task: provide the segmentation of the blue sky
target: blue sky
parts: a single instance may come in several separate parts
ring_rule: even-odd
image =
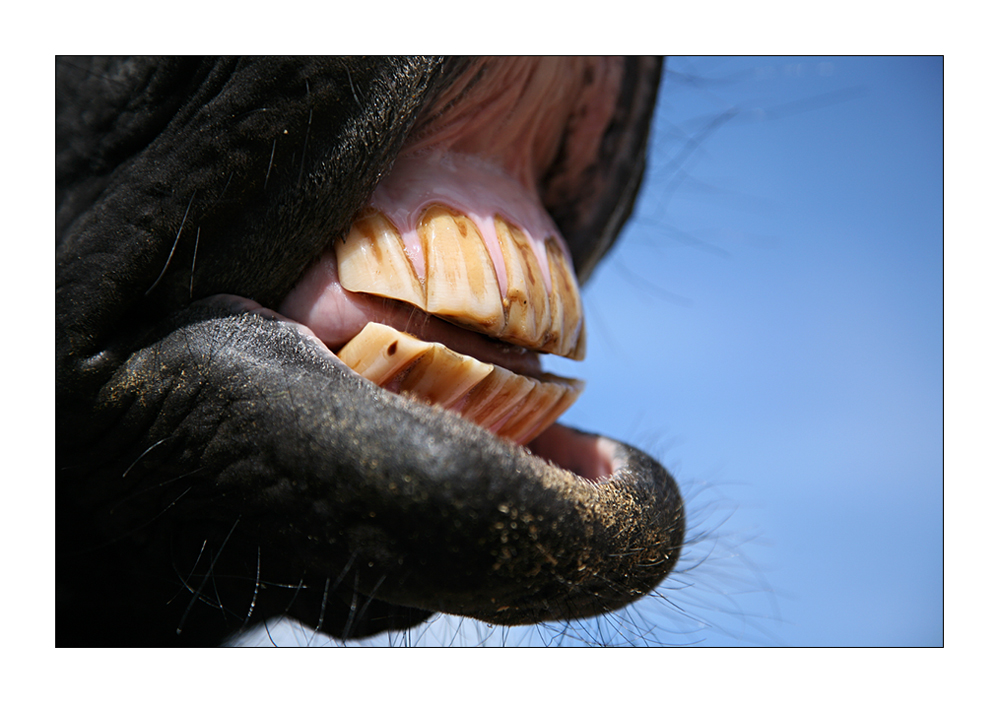
[[[664,643],[822,645],[935,645],[943,642],[943,163],[943,62],[938,58],[671,58],[660,98],[648,180],[633,221],[585,291],[590,340],[587,362],[563,370],[588,380],[587,392],[562,420],[630,442],[658,454],[688,492],[689,516],[701,539],[690,548],[684,571],[637,611],[655,639]]]

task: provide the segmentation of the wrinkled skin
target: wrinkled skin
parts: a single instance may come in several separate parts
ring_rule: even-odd
[[[654,588],[676,563],[684,533],[683,508],[674,481],[655,461],[637,450],[607,440],[616,472],[596,485],[547,460],[559,457],[515,446],[451,414],[386,392],[355,375],[303,328],[270,313],[332,240],[342,236],[392,163],[425,105],[467,65],[461,59],[64,59],[57,60],[57,644],[172,645],[213,644],[266,618],[286,614],[331,635],[346,638],[413,626],[441,611],[508,625],[588,616],[618,608]],[[599,165],[546,205],[564,234],[582,282],[616,237],[636,196],[659,69],[658,61],[632,59]],[[576,444],[594,445],[598,439],[567,432]]]

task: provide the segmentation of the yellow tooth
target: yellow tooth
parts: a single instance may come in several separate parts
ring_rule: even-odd
[[[550,303],[552,310],[552,327],[553,339],[551,352],[559,355],[577,360],[584,360],[586,335],[583,330],[583,312],[582,303],[574,274],[566,256],[554,238],[550,238],[546,242],[552,288],[550,295]]]
[[[533,349],[542,349],[550,337],[551,319],[548,295],[546,291],[541,267],[531,248],[528,238],[519,228],[510,225],[499,217],[494,219],[507,274],[507,292],[504,304],[508,313],[507,324],[499,338]]]
[[[354,371],[380,386],[387,386],[398,374],[415,361],[428,353],[432,345],[410,336],[403,334],[388,326],[372,322],[366,325],[364,329],[337,352],[338,357]]]
[[[429,403],[436,403],[447,407],[464,396],[471,389],[490,374],[495,367],[470,357],[458,354],[438,343],[425,342],[382,324],[371,322],[338,352],[338,357],[359,374],[381,386],[390,387],[395,391],[410,394]]]
[[[426,259],[426,280],[427,300],[426,311],[487,333],[499,333],[502,329],[505,316],[494,266],[477,228],[469,218],[437,205],[427,209],[421,219],[419,229]]]
[[[440,344],[431,344],[427,355],[419,359],[412,368],[408,370],[400,381],[399,387],[400,393],[407,393],[428,403],[449,407],[464,396],[471,389],[490,374],[494,366],[454,352]]]
[[[585,321],[582,321],[580,327],[576,345],[572,352],[565,355],[567,357],[574,360],[580,361],[584,360],[586,352],[586,325]]]
[[[582,381],[544,374],[537,378],[524,376],[452,351],[440,344],[424,342],[385,325],[370,323],[338,352],[338,356],[352,369],[377,384],[394,391],[412,396],[425,402],[451,408],[474,423],[521,444],[527,443],[545,429],[576,400],[583,388]]]
[[[500,366],[495,366],[493,372],[470,391],[460,411],[463,416],[494,432],[519,408],[523,400],[535,386],[535,381],[528,377],[518,375]]]
[[[408,302],[421,309],[426,308],[426,297],[420,282],[406,253],[399,233],[390,221],[377,210],[369,210],[355,222],[346,238],[334,244],[337,257],[339,278],[344,288],[353,292],[362,292]]]
[[[525,440],[529,441],[540,434],[557,420],[559,416],[575,403],[585,388],[585,382],[581,380],[561,377],[549,374],[543,374],[541,378],[543,383],[562,390],[562,395],[550,405],[548,412],[544,416],[537,418],[535,428],[525,433]]]
[[[543,375],[518,409],[496,433],[521,444],[527,443],[551,425],[579,396],[583,389],[583,382],[550,375]]]

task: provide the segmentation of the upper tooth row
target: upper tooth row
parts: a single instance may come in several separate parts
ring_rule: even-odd
[[[432,205],[424,211],[418,226],[425,276],[420,279],[397,228],[379,211],[371,209],[355,222],[347,238],[335,244],[340,280],[344,288],[408,302],[425,311],[496,338],[531,349],[581,360],[584,356],[585,342],[581,299],[573,269],[554,236],[544,243],[550,276],[547,280],[526,234],[499,216],[493,217],[506,275],[506,293],[502,293],[494,262],[480,233],[471,219],[444,206]],[[551,281],[551,289],[546,292],[545,280]]]

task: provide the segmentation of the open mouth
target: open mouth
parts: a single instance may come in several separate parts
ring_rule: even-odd
[[[284,313],[311,328],[351,369],[385,389],[452,410],[496,434],[523,445],[531,441],[569,407],[582,391],[583,382],[542,373],[537,354],[549,353],[581,360],[585,347],[582,306],[575,275],[559,233],[539,205],[532,204],[513,181],[460,154],[421,155],[403,162],[377,190],[371,206],[354,224],[348,236],[328,251],[281,307]],[[473,190],[464,188],[463,179],[472,180]]]
[[[628,214],[642,174],[646,129],[658,70],[617,58],[518,57],[470,62],[425,108],[368,200],[280,304],[281,314],[307,327],[354,372],[390,393],[370,392],[385,416],[365,424],[379,427],[390,453],[404,449],[411,458],[383,461],[378,450],[358,448],[351,455],[373,460],[349,490],[367,489],[370,468],[382,492],[364,497],[365,514],[353,523],[369,562],[358,569],[358,591],[396,605],[464,615],[504,625],[589,616],[619,608],[653,589],[675,565],[684,535],[683,505],[675,483],[663,466],[628,445],[554,422],[579,396],[584,383],[544,373],[542,354],[583,359],[586,335],[579,285],[613,241]],[[391,531],[392,544],[371,544]]]
[[[569,250],[543,203],[543,193],[571,180],[576,161],[592,160],[612,117],[622,67],[614,60],[572,59],[513,59],[484,79],[476,66],[467,79],[429,108],[391,170],[343,239],[337,239],[281,305],[280,312],[307,326],[354,371],[387,390],[451,410],[499,436],[525,446],[546,430],[581,394],[584,382],[543,373],[538,355],[547,353],[578,360],[584,357],[586,339],[581,297]],[[591,469],[583,476],[601,476]]]

